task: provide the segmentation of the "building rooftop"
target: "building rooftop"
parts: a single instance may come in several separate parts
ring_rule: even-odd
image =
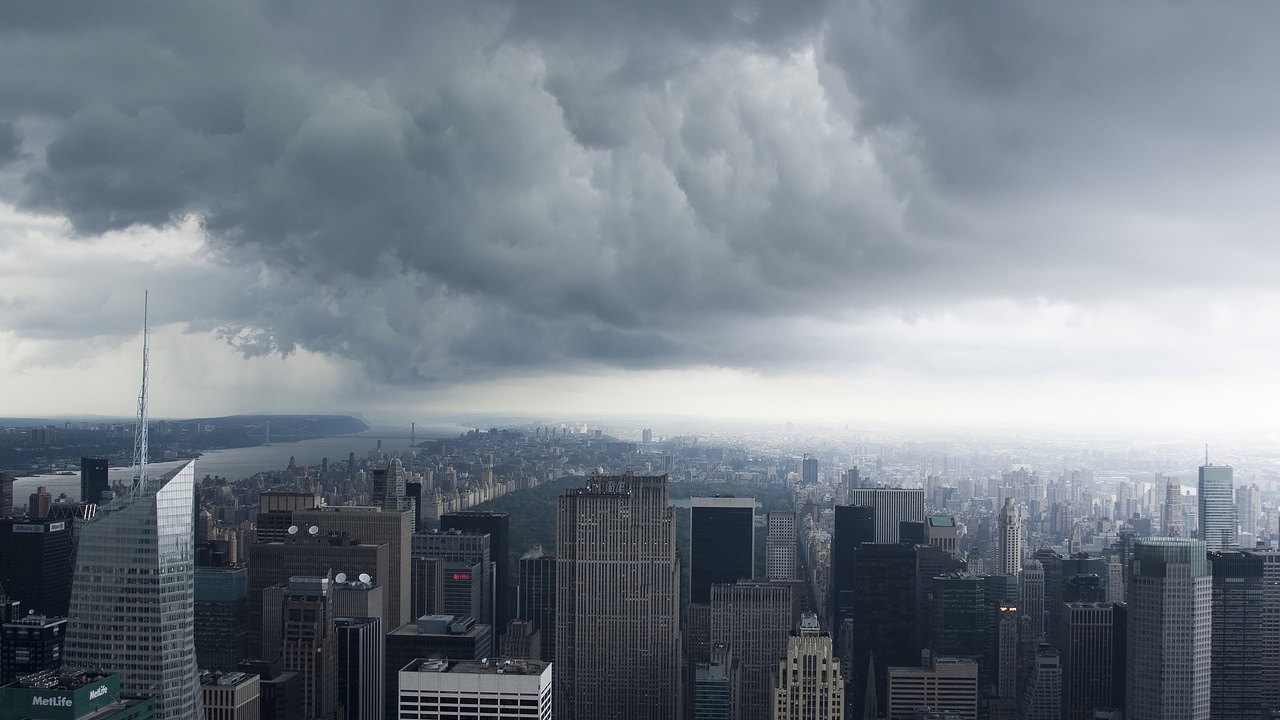
[[[403,668],[400,672],[440,673],[500,675],[505,674],[514,675],[541,675],[550,663],[526,660],[516,660],[491,658],[479,661],[449,660],[434,657],[425,659],[415,659]]]
[[[200,681],[201,685],[215,685],[225,687],[234,687],[249,681],[258,676],[243,672],[218,672],[202,671],[200,675]]]

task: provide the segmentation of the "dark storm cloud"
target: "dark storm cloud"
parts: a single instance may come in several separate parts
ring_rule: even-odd
[[[358,359],[376,380],[413,383],[591,363],[631,368],[714,364],[765,367],[860,355],[787,334],[788,319],[1008,294],[1077,294],[1127,275],[1171,268],[1167,255],[1111,229],[1117,216],[1157,212],[1193,192],[1177,163],[1220,176],[1275,153],[1274,132],[1260,116],[1276,110],[1266,18],[1226,17],[1192,6],[1130,8],[1019,4],[756,2],[653,3],[515,2],[245,2],[203,4],[122,2],[70,11],[58,4],[25,2],[0,7],[0,163],[21,151],[13,122],[48,133],[11,203],[65,217],[82,236],[200,217],[213,261],[238,278],[269,267],[271,280],[211,291],[210,311],[192,327],[214,326],[247,355],[306,349]],[[1081,217],[1073,208],[1100,197],[1098,214]],[[1211,190],[1198,198],[1212,205],[1224,201]]]

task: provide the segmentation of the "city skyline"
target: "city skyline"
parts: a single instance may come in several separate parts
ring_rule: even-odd
[[[1280,389],[1271,369],[1280,344],[1268,321],[1280,307],[1272,279],[1280,257],[1267,240],[1279,212],[1266,199],[1280,138],[1272,124],[1275,10],[1139,4],[1105,8],[819,2],[580,8],[567,0],[540,13],[500,0],[483,0],[479,10],[381,5],[276,12],[269,4],[146,9],[146,5],[111,5],[86,18],[28,1],[5,17],[0,130],[0,375],[9,414],[114,413],[130,405],[141,288],[153,291],[156,415],[173,417],[292,409],[360,412],[388,422],[423,412],[599,413],[604,398],[635,413],[803,422],[1226,434],[1276,435]]]

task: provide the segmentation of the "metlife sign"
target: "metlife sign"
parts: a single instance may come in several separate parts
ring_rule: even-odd
[[[0,720],[9,720],[17,718],[28,718],[32,720],[70,720],[88,715],[119,700],[119,675],[109,675],[94,680],[74,690],[55,690],[15,687],[16,686],[0,687]]]
[[[74,704],[71,698],[64,695],[58,696],[33,695],[31,699],[32,706],[37,707],[63,707],[70,708]],[[105,695],[106,687],[100,688]]]

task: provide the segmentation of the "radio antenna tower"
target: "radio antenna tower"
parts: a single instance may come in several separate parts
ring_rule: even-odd
[[[149,346],[148,309],[149,291],[144,291],[143,353],[142,360],[142,380],[138,403],[138,428],[135,434],[133,465],[134,469],[133,488],[135,492],[140,490],[145,486],[147,478],[148,444],[148,356]]]

